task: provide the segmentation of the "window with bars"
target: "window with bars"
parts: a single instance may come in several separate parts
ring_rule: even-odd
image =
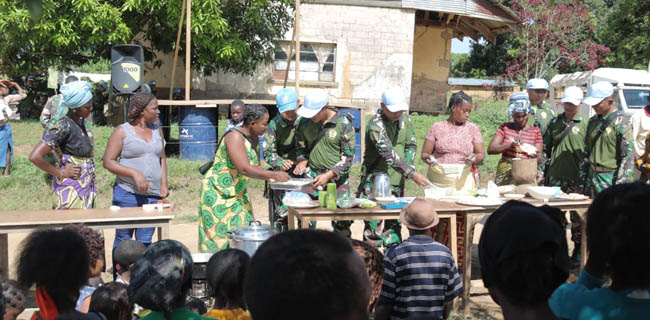
[[[336,48],[336,44],[330,43],[302,42],[300,50],[300,71],[299,73],[300,81],[326,82],[335,83]],[[288,79],[295,81],[295,59],[296,53],[294,48],[291,58],[288,58],[290,42],[286,41],[276,42],[275,53],[273,80],[284,80],[287,72],[287,64],[290,60],[290,65]]]

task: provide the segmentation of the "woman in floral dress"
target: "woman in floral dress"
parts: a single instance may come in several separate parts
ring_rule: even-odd
[[[60,90],[63,96],[62,104],[69,109],[68,113],[62,116],[48,127],[44,133],[42,139],[30,154],[29,160],[42,170],[52,175],[54,194],[53,209],[57,210],[94,208],[96,195],[95,178],[95,168],[93,146],[91,139],[86,129],[85,120],[92,110],[92,86],[86,81],[77,81],[63,85]],[[51,164],[43,158],[53,150],[58,150],[58,167]]]
[[[246,105],[244,112],[244,121],[242,126],[234,128],[225,133],[217,148],[212,166],[202,179],[199,204],[199,251],[204,252],[215,252],[229,247],[229,241],[226,234],[235,226],[245,225],[254,220],[251,204],[247,192],[247,183],[249,178],[269,180],[273,179],[280,182],[288,181],[290,177],[287,173],[265,170],[259,167],[258,144],[258,136],[262,135],[268,126],[269,114],[265,107],[258,105]]]

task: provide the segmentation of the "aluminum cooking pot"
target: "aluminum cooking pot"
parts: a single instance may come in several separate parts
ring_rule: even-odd
[[[255,252],[261,245],[265,241],[277,233],[276,229],[268,225],[263,225],[258,221],[253,221],[247,226],[234,227],[228,234],[230,241],[230,247],[242,250],[248,253],[252,257]]]

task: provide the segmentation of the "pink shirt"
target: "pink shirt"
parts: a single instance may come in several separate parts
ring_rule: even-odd
[[[474,144],[479,143],[483,144],[482,136],[478,126],[471,122],[467,122],[460,126],[455,125],[446,120],[432,124],[426,136],[426,140],[435,142],[433,153],[438,162],[444,164],[463,164],[466,157],[470,156],[474,151]]]

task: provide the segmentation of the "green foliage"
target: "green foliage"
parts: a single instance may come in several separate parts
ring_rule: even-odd
[[[47,66],[56,66],[64,69],[71,65],[81,65],[89,61],[95,61],[102,56],[107,57],[111,43],[128,42],[132,34],[130,29],[121,19],[122,14],[118,7],[113,6],[105,1],[93,0],[42,0],[42,7],[32,1],[8,0],[0,0],[0,10],[3,14],[3,18],[0,22],[0,30],[4,30],[0,36],[3,45],[0,49],[0,66],[4,74],[11,76],[42,73],[47,70]],[[30,15],[30,8],[35,16]]]
[[[82,65],[70,68],[77,72],[92,73],[107,74],[111,72],[110,60],[106,59],[99,59],[95,61],[90,61]]]
[[[153,52],[168,53],[174,51],[183,0],[0,0],[0,11],[4,15],[0,23],[2,46],[0,50],[0,67],[3,73],[11,77],[42,73],[50,66],[64,70],[74,65],[79,66],[89,62],[103,64],[102,60],[110,58],[110,47],[115,44],[132,43],[142,44],[145,49],[145,59],[160,67],[161,62]],[[291,26],[293,21],[290,0],[261,0],[249,1],[227,0],[195,0],[192,4],[192,66],[208,75],[218,70],[251,74],[259,63],[272,61],[274,52],[272,43],[282,37]],[[184,56],[184,35],[180,44],[180,55]]]
[[[467,59],[459,59],[457,66],[452,65],[450,72],[454,72],[454,77],[474,78],[485,79],[491,78],[502,75],[506,73],[506,62],[512,59],[518,47],[518,43],[511,33],[497,35],[496,43],[489,43],[484,41],[472,43],[472,49]]]
[[[611,48],[611,52],[607,57],[607,65],[613,67],[644,69],[648,68],[648,63],[650,59],[650,32],[650,1],[624,0],[620,0],[614,2],[609,5],[609,10],[603,10],[598,12],[594,12],[594,15],[605,17],[603,23],[599,25],[598,31],[598,35],[602,42]],[[607,6],[605,2],[602,6]]]
[[[218,70],[252,74],[260,62],[270,62],[273,58],[273,42],[282,37],[292,24],[291,6],[293,2],[289,0],[264,0],[248,1],[226,0],[205,0],[192,2],[192,66],[208,75]],[[119,1],[115,0],[111,2],[123,2],[122,9],[126,23],[130,26],[134,34],[143,33],[142,39],[151,43],[146,48],[168,53],[174,49],[181,12],[182,0],[129,0]],[[154,52],[147,50],[146,58],[155,60]],[[184,55],[184,36],[182,39],[179,53]],[[145,26],[141,21],[148,21]]]

